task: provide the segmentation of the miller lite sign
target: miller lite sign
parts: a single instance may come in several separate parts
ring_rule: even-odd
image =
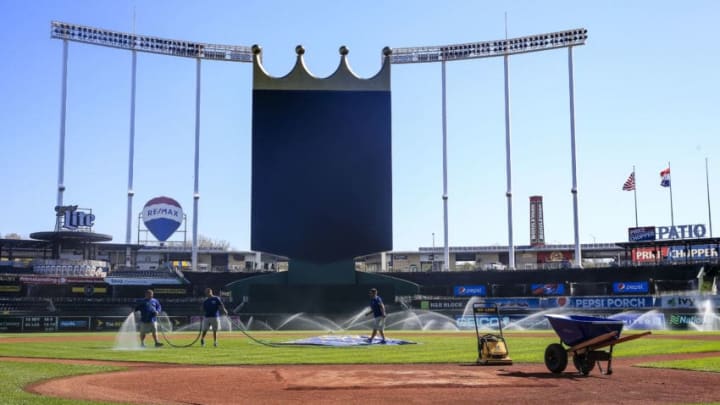
[[[385,49],[380,71],[373,77],[366,79],[357,77],[347,64],[348,48],[340,47],[341,60],[337,70],[327,78],[316,78],[308,72],[303,59],[304,49],[298,45],[295,67],[284,77],[272,77],[263,69],[260,46],[253,46],[251,241],[251,250],[273,253],[312,263],[327,263],[347,260],[370,253],[392,250],[391,115],[390,70],[390,48]]]
[[[58,230],[62,228],[74,231],[77,230],[90,230],[94,224],[95,217],[90,209],[79,209],[77,205],[69,205],[67,206],[56,206],[55,210],[57,218],[57,226]]]

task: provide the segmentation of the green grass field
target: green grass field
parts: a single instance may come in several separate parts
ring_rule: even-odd
[[[323,347],[291,346],[272,347],[257,343],[238,332],[220,333],[220,347],[201,347],[197,344],[186,348],[165,347],[137,350],[115,350],[115,333],[0,334],[0,356],[73,359],[81,359],[215,365],[302,364],[350,364],[473,363],[477,357],[477,343],[474,331],[454,332],[387,331],[389,337],[413,341],[418,344],[397,346]],[[22,391],[22,387],[32,382],[60,376],[104,371],[112,368],[93,366],[73,366],[44,363],[1,362],[4,377],[0,382],[0,397],[3,403],[16,404],[66,404],[79,402],[39,397]],[[659,354],[717,352],[719,347],[718,332],[654,332],[655,337],[638,339],[615,346],[614,357],[641,356]],[[542,332],[510,332],[505,335],[510,354],[515,363],[543,363],[544,351],[548,344],[560,341],[552,331]],[[720,373],[720,357],[687,361],[673,361],[642,364],[649,367],[682,368]],[[259,332],[250,334],[261,342],[280,343],[295,339],[326,334],[325,332],[304,332]],[[188,344],[197,335],[185,333],[167,336],[176,345]],[[27,341],[23,338],[36,338],[47,337],[48,341]]]

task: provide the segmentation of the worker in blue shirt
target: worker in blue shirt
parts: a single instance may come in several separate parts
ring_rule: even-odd
[[[154,298],[153,299],[154,291],[149,289],[145,291],[145,297],[136,306],[134,311],[140,311],[140,342],[142,347],[146,347],[144,342],[146,334],[151,333],[155,343],[155,347],[160,347],[164,345],[158,341],[157,330],[157,317],[162,310],[161,306],[158,300]]]
[[[219,325],[220,309],[227,316],[228,312],[225,307],[222,301],[219,297],[213,295],[213,292],[211,288],[206,288],[205,291],[206,298],[203,303],[202,306],[204,312],[204,316],[202,325],[201,346],[205,347],[205,337],[210,327],[213,329],[213,343],[216,348],[217,346],[217,332],[219,329]]]
[[[370,302],[370,311],[366,312],[366,316],[373,314],[374,319],[373,322],[373,330],[371,335],[366,342],[371,343],[378,332],[379,332],[381,339],[380,343],[385,344],[386,342],[384,332],[386,314],[386,310],[382,300],[378,295],[378,292],[376,288],[372,288],[369,290]]]

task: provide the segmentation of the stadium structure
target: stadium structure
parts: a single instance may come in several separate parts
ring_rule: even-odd
[[[429,311],[450,317],[460,329],[469,323],[465,310],[470,302],[479,300],[502,307],[509,321],[544,311],[566,311],[619,316],[630,326],[673,328],[705,327],[715,323],[720,302],[717,292],[719,238],[707,237],[704,224],[629,228],[627,242],[583,244],[579,243],[574,118],[573,47],[584,45],[588,31],[578,29],[499,40],[439,46],[384,49],[382,70],[371,80],[358,80],[347,67],[347,48],[341,47],[341,67],[327,79],[312,78],[301,59],[305,49],[298,45],[296,66],[286,78],[269,78],[262,69],[261,48],[199,43],[138,35],[53,21],[50,36],[63,42],[63,93],[55,230],[32,233],[29,239],[0,239],[0,331],[117,330],[145,289],[152,289],[178,324],[189,323],[197,316],[205,287],[216,289],[237,317],[263,316],[266,321],[301,312],[341,319],[362,310],[367,305],[366,290],[370,286],[378,288],[391,311]],[[421,247],[416,251],[392,250],[389,103],[390,64],[439,62],[442,66],[443,119],[445,123],[445,66],[447,62],[501,56],[505,63],[505,82],[508,242],[505,246],[448,246],[448,205],[447,172],[443,171],[444,246]],[[195,131],[195,164],[191,243],[166,240],[186,220],[180,206],[169,197],[157,197],[147,203],[141,217],[158,242],[131,241],[132,230],[135,87],[136,56],[139,51],[197,60],[197,104],[200,92],[200,68],[202,61],[253,62],[253,156],[271,151],[288,158],[278,162],[253,162],[253,176],[260,175],[264,182],[253,181],[251,251],[236,251],[201,245],[198,240],[199,125]],[[132,87],[126,242],[110,243],[112,237],[94,232],[95,217],[91,210],[64,203],[65,109],[69,42],[106,46],[132,52]],[[516,245],[513,231],[508,84],[508,60],[512,55],[564,48],[568,51],[574,245],[545,244],[541,196],[530,197],[530,245]],[[311,165],[284,152],[289,147],[282,119],[306,108],[317,112],[309,130],[296,134],[307,138],[311,153],[314,145],[326,145],[312,135],[329,135],[327,122],[350,123],[349,137],[333,144],[330,156],[317,156]],[[336,173],[359,173],[352,160],[373,158],[378,160],[356,180],[379,196],[373,207],[351,203],[356,188]],[[313,203],[274,207],[272,193],[281,188],[318,188]],[[326,192],[311,180],[319,176],[343,197],[344,205],[326,198]],[[304,233],[301,241],[272,230],[286,227],[318,231]],[[376,117],[370,128],[360,119],[368,113]],[[331,217],[332,221],[317,220],[318,212]],[[372,134],[360,141],[359,134]],[[357,112],[345,106],[360,106]],[[443,124],[443,146],[447,137]]]
[[[573,245],[536,244],[515,247],[517,270],[508,269],[508,246],[459,246],[451,248],[449,271],[443,271],[442,248],[422,247],[415,251],[394,251],[357,257],[353,263],[359,273],[384,275],[416,284],[419,290],[409,296],[396,291],[391,283],[377,284],[391,311],[432,311],[455,319],[459,329],[471,325],[464,313],[469,301],[481,299],[504,307],[505,321],[509,322],[539,311],[551,309],[608,315],[619,313],[653,311],[654,315],[644,317],[639,326],[655,328],[689,328],[704,324],[707,301],[715,311],[720,305],[717,293],[720,238],[691,238],[588,244],[582,244],[583,268],[572,268]],[[288,273],[287,257],[207,246],[197,249],[198,271],[192,271],[192,247],[183,242],[137,244],[109,243],[106,235],[95,234],[90,227],[79,231],[40,232],[32,234],[34,239],[0,239],[0,331],[117,330],[145,289],[151,288],[178,324],[190,323],[197,316],[205,287],[214,288],[237,317],[281,318],[293,313],[306,312],[341,318],[358,311],[366,305],[364,294],[350,296],[339,286],[305,285],[313,298],[289,301],[280,296],[289,292],[272,284],[256,286],[238,295],[232,286],[239,281]],[[637,321],[638,315],[625,315],[628,322]],[[128,249],[131,253],[131,266],[125,264]]]

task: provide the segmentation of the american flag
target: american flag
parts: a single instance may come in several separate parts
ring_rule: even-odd
[[[635,190],[636,186],[635,185],[635,174],[633,170],[629,176],[625,183],[623,185],[622,190],[627,191],[631,191]]]

